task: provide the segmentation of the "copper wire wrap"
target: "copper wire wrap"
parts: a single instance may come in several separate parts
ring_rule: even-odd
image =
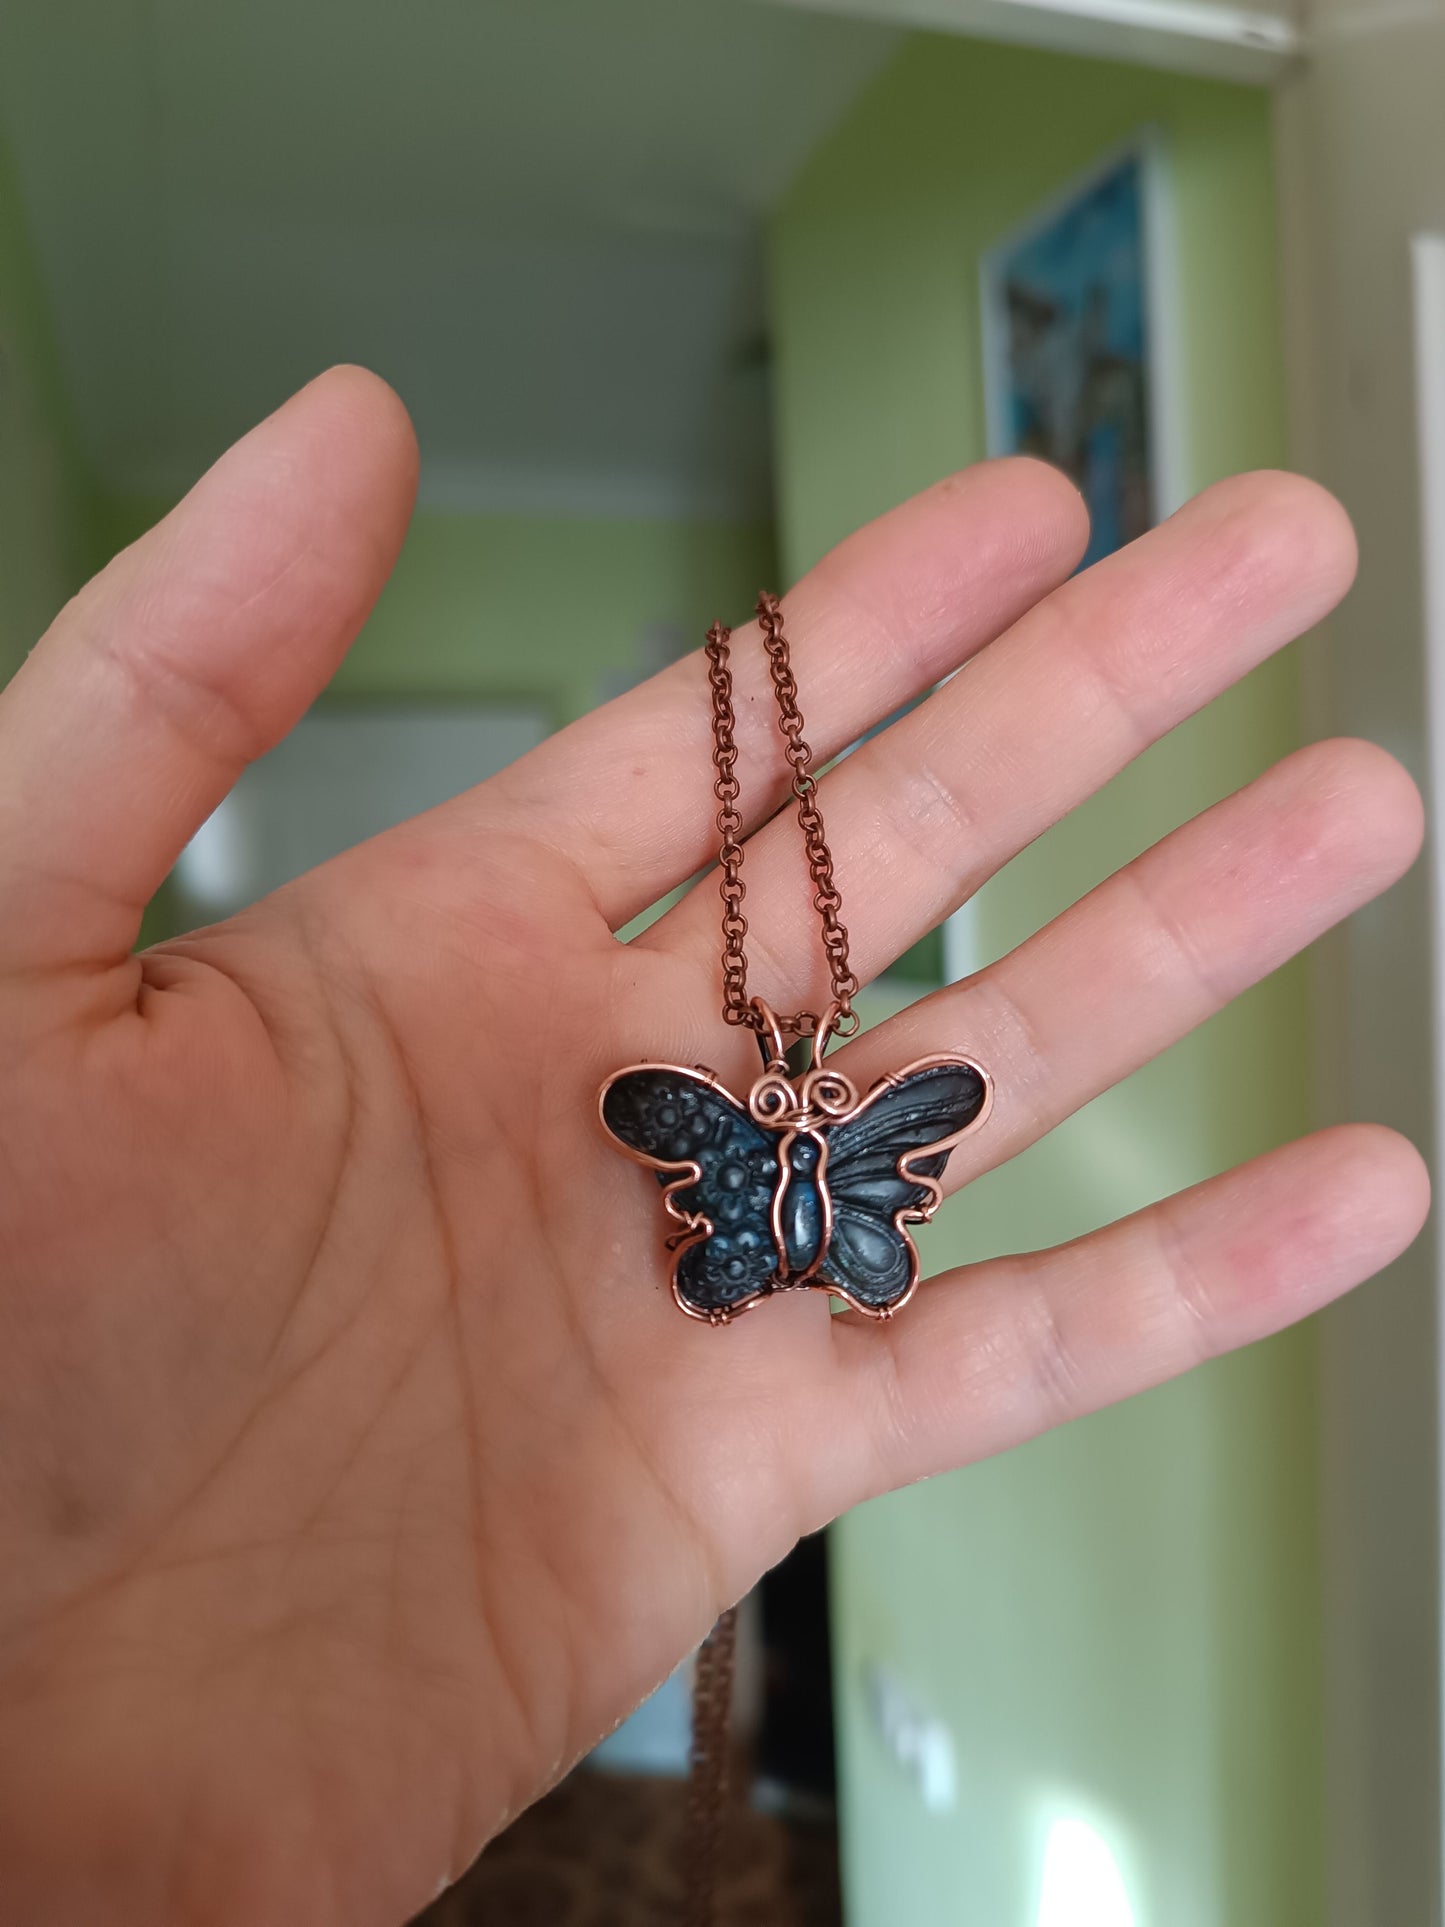
[[[736,1648],[737,1610],[734,1606],[722,1614],[696,1654],[686,1836],[686,1927],[714,1927],[718,1861],[727,1808],[730,1715]]]
[[[847,930],[840,920],[841,901],[812,769],[812,751],[806,739],[779,598],[766,590],[758,596],[756,613],[768,659],[799,823],[802,830],[837,1015],[833,1030],[839,1038],[854,1035],[859,1022],[850,1002],[860,986],[849,965]],[[730,651],[731,629],[715,623],[708,633],[705,649],[713,707],[713,753],[720,851],[723,947],[723,1016],[728,1023],[764,1030],[765,1018],[748,993],[745,942],[748,924],[741,908],[746,891],[741,876],[743,857]],[[813,1036],[820,1020],[815,1012],[803,1011],[776,1019],[782,1030],[796,1037]]]

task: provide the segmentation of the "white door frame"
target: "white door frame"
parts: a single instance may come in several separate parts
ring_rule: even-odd
[[[1418,413],[1426,705],[1426,738],[1429,790],[1434,799],[1445,798],[1445,234],[1416,234],[1411,248],[1415,335],[1415,371]],[[1434,953],[1437,967],[1433,973],[1433,1089],[1437,1167],[1445,1138],[1445,974],[1437,964],[1445,954],[1445,839],[1439,834],[1438,820],[1426,846]],[[1437,1406],[1437,1505],[1445,1506],[1445,1437],[1445,1412]],[[1437,1311],[1435,1384],[1445,1387],[1445,1320]],[[1438,1623],[1440,1677],[1445,1678],[1445,1623]],[[1445,1779],[1442,1775],[1439,1792],[1441,1840],[1445,1842]],[[1439,1545],[1445,1548],[1445,1516],[1438,1517]],[[1437,1194],[1442,1178],[1436,1169]],[[1441,1283],[1437,1275],[1437,1308]]]
[[[940,32],[1104,58],[1233,81],[1264,83],[1278,78],[1301,55],[1302,37],[1298,22],[1286,8],[1252,8],[1227,0],[770,0],[770,4],[869,20],[897,28]]]

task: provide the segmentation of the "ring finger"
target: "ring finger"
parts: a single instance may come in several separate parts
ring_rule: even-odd
[[[1387,753],[1368,743],[1344,740],[1309,746],[1166,838],[1095,889],[1016,950],[974,977],[932,994],[833,1057],[862,1088],[882,1073],[929,1053],[962,1050],[982,1063],[994,1078],[995,1102],[988,1128],[964,1141],[950,1161],[945,1182],[950,1189],[1009,1158],[1166,1048],[1395,880],[1418,851],[1423,825],[1420,798],[1406,772]]]

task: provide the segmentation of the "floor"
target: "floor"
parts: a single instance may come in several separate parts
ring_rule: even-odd
[[[578,1771],[497,1838],[463,1879],[420,1917],[415,1927],[677,1927],[682,1917],[682,1835],[685,1789],[680,1781]],[[828,1824],[793,1824],[743,1807],[729,1816],[716,1927],[841,1927],[836,1831]]]

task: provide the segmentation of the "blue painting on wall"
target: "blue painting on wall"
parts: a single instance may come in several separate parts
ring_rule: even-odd
[[[1127,543],[1155,520],[1157,492],[1152,460],[1145,154],[1132,151],[1094,177],[1050,214],[992,252],[984,269],[986,383],[992,450],[1035,454],[1067,471],[1088,502],[1093,530],[1085,564]]]

